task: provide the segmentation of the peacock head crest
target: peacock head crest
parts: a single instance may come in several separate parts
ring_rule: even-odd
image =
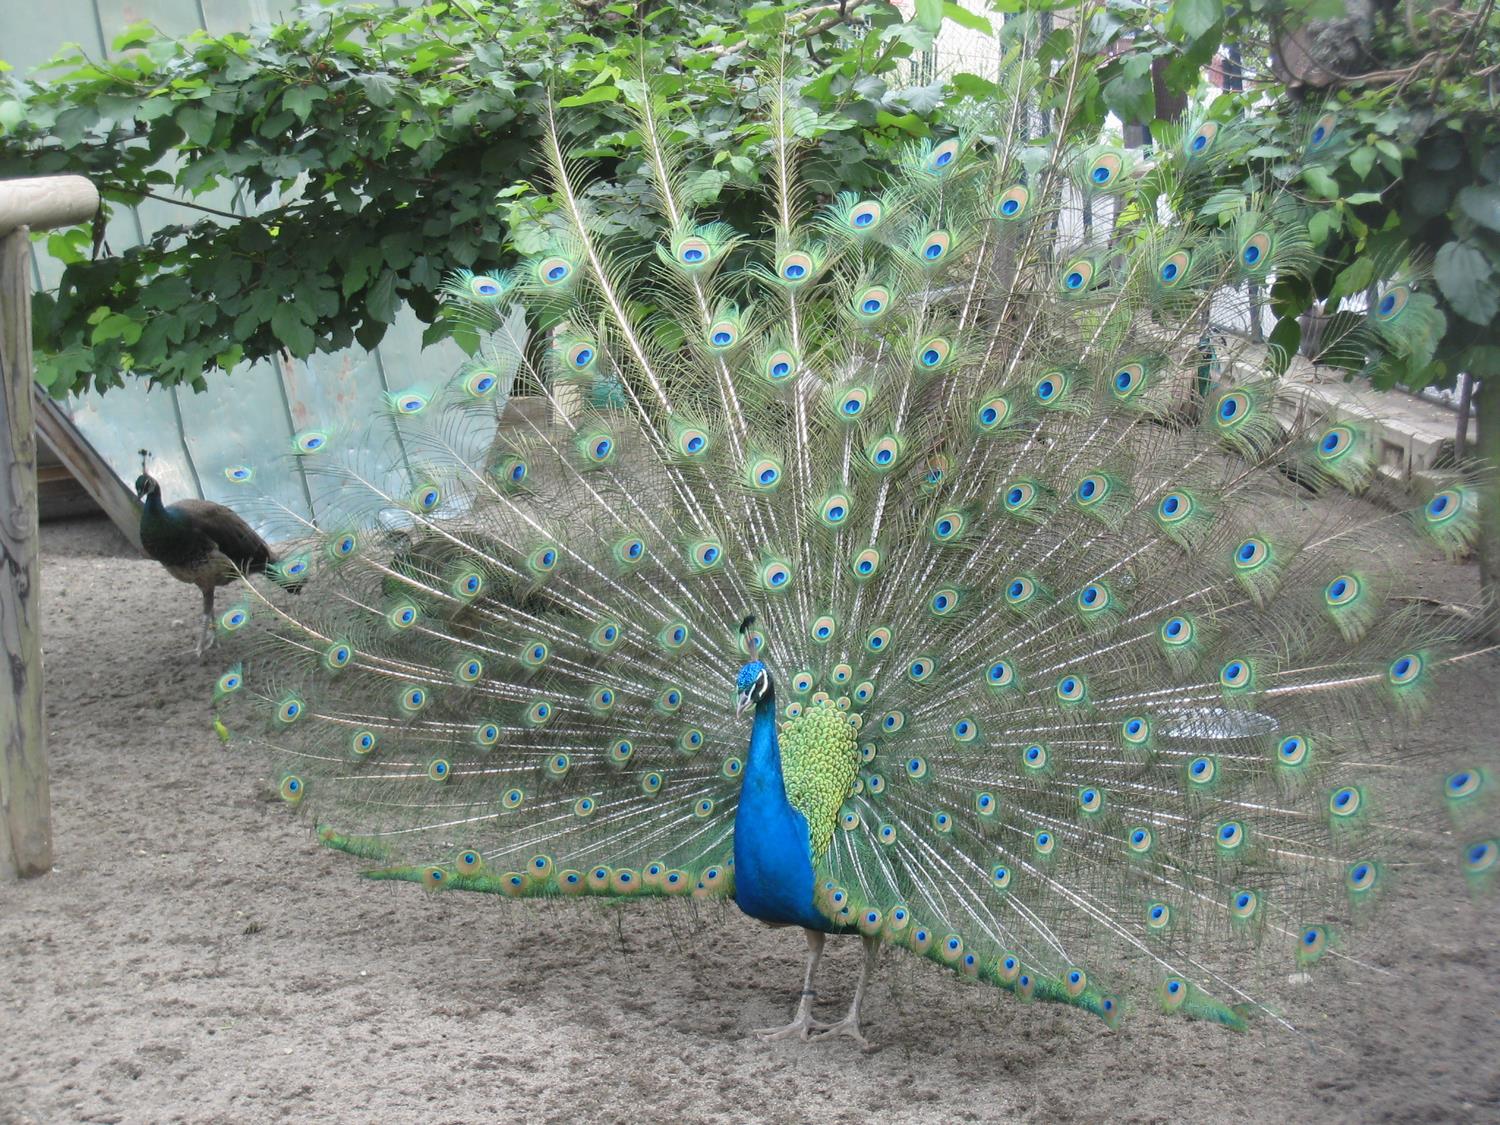
[[[737,698],[736,717],[745,711],[773,693],[773,687],[771,674],[767,666],[760,659],[748,663],[740,668],[736,681]]]

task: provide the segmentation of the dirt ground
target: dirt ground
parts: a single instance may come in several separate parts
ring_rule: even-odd
[[[1017,1003],[915,960],[888,954],[866,1006],[870,1054],[848,1043],[761,1043],[747,1031],[787,1020],[800,984],[802,941],[796,932],[769,930],[729,909],[697,918],[643,902],[625,910],[505,902],[356,880],[354,860],[323,850],[271,795],[259,760],[223,749],[209,726],[207,698],[221,662],[191,658],[199,595],[135,554],[106,522],[86,520],[44,527],[43,600],[57,870],[20,886],[0,884],[0,1122],[253,1122],[700,1121],[1358,1121],[1500,1122],[1500,954],[1495,901],[1471,904],[1457,879],[1421,881],[1372,954],[1372,972],[1310,984],[1325,1015],[1300,1036],[1263,1028],[1240,1034],[1138,1011],[1117,1034],[1076,1010]],[[1500,654],[1487,654],[1451,670],[1442,705],[1423,726],[1412,750],[1441,761],[1484,747],[1493,767],[1500,719]],[[849,1001],[859,943],[836,939],[826,960],[819,1004],[836,1013]],[[1430,560],[1412,577],[1422,593],[1472,597],[1473,569]]]

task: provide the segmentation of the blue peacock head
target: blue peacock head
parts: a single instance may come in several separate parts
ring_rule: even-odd
[[[736,681],[737,699],[736,716],[773,694],[773,687],[771,673],[763,661],[756,660],[743,665],[739,671]]]
[[[757,618],[753,613],[743,618],[738,629],[743,649],[752,659],[739,670],[736,682],[737,697],[736,718],[747,709],[772,696],[774,691],[771,675],[765,663],[757,658],[764,638],[751,630]]]

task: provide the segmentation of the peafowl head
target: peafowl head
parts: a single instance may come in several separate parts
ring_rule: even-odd
[[[774,690],[770,671],[762,661],[756,660],[741,666],[736,681],[737,697],[736,716],[742,715],[747,709],[772,696]]]
[[[152,492],[159,496],[160,490],[159,484],[154,478],[150,476],[147,470],[148,461],[150,457],[149,451],[143,449],[139,451],[142,461],[142,472],[136,479],[134,486],[135,493],[138,498],[145,500]]]

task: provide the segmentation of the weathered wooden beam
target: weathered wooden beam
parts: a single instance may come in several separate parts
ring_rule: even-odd
[[[123,534],[139,549],[140,506],[133,494],[73,424],[67,413],[39,385],[33,384],[36,431],[43,437],[73,478],[92,498]]]
[[[29,303],[29,242],[24,228],[0,237],[0,581],[0,639],[6,659],[0,667],[0,706],[4,712],[0,717],[0,880],[43,874],[51,868],[50,804],[43,725],[38,583],[39,571],[34,432],[32,420]]]
[[[80,176],[0,182],[0,648],[4,648],[0,665],[0,880],[44,874],[52,867],[49,782],[46,762],[40,627],[38,520],[30,310],[29,227],[40,229],[86,221],[98,209],[98,191]]]
[[[80,176],[52,176],[0,181],[0,237],[22,227],[40,231],[81,223],[91,218],[99,209],[99,193],[90,181]],[[29,287],[25,292],[29,303]]]

